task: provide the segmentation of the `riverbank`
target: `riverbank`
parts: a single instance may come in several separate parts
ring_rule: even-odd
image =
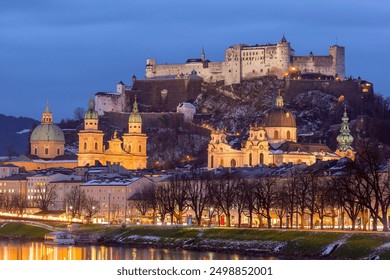
[[[270,230],[262,229],[214,228],[196,228],[173,226],[128,226],[124,229],[118,226],[92,226],[81,226],[73,230],[71,234],[86,236],[100,234],[100,238],[95,244],[113,245],[123,247],[182,249],[190,250],[235,253],[243,255],[251,255],[273,257],[281,259],[390,259],[390,234],[369,232],[317,231],[307,230],[303,231],[291,229],[283,230],[274,229]],[[7,222],[0,225],[0,238],[41,239],[50,230],[24,224]]]

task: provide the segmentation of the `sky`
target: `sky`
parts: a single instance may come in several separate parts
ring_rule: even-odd
[[[122,81],[127,85],[131,85],[131,77],[135,74],[139,80],[145,76],[145,63],[147,58],[155,58],[158,63],[184,63],[187,59],[200,57],[203,46],[207,57],[211,61],[222,61],[225,49],[231,45],[243,43],[247,45],[277,43],[284,34],[297,55],[308,55],[312,50],[315,55],[328,55],[329,46],[336,44],[346,47],[346,75],[365,79],[373,83],[375,92],[390,97],[390,54],[390,1],[378,0],[371,2],[359,0],[296,1],[286,0],[274,1],[244,0],[239,1],[217,0],[210,1],[155,0],[1,0],[0,5],[0,114],[31,117],[39,120],[48,100],[55,122],[73,117],[75,108],[80,107],[87,108],[89,98],[98,91],[115,91],[117,82]]]

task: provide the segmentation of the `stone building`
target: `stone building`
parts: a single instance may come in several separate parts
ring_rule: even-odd
[[[271,165],[280,166],[284,164],[299,164],[304,163],[309,166],[318,161],[338,160],[342,157],[354,158],[353,150],[351,146],[353,138],[349,133],[348,123],[348,119],[345,112],[340,136],[337,139],[339,147],[335,153],[329,147],[323,144],[303,143],[297,143],[296,122],[294,114],[289,110],[284,107],[283,97],[278,95],[274,107],[266,112],[265,126],[254,125],[250,127],[248,139],[238,148],[230,145],[227,140],[227,134],[223,131],[214,129],[211,133],[211,139],[208,146],[208,168],[212,169],[220,167],[250,167],[258,165]]]
[[[147,160],[146,146],[147,138],[146,134],[142,133],[142,119],[138,109],[138,105],[136,99],[133,105],[133,109],[128,120],[128,132],[123,135],[121,140],[117,135],[116,130],[109,142],[106,150],[103,140],[104,134],[98,127],[99,121],[98,113],[95,110],[94,100],[90,99],[89,108],[85,114],[84,123],[84,129],[79,132],[78,166],[84,166],[86,165],[93,166],[99,163],[103,165],[112,164],[118,164],[127,169],[142,169],[146,168]]]
[[[147,59],[146,64],[146,78],[153,78],[171,75],[188,75],[195,72],[198,76],[202,77],[204,81],[209,82],[224,81],[226,85],[237,84],[246,79],[256,78],[267,75],[275,75],[281,78],[292,72],[298,71],[302,74],[308,74],[317,73],[343,80],[345,77],[345,48],[341,46],[336,45],[329,47],[329,55],[325,56],[315,56],[312,52],[307,56],[295,56],[295,52],[291,47],[289,43],[284,36],[279,43],[273,44],[256,45],[250,46],[245,44],[233,45],[225,50],[225,58],[223,62],[211,62],[205,58],[204,50],[200,58],[196,59],[189,59],[183,64],[157,64],[156,59]]]

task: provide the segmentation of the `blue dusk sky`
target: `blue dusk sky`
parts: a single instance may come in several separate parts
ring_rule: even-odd
[[[200,57],[203,46],[208,60],[222,62],[225,49],[234,44],[261,44],[278,42],[284,34],[297,55],[308,55],[311,50],[316,55],[327,55],[329,46],[336,44],[346,47],[346,76],[360,77],[374,83],[374,91],[390,97],[390,19],[390,1],[378,0],[370,2],[358,0],[296,1],[286,0],[278,1],[222,1],[144,0],[140,1],[122,0],[1,0],[0,6],[0,113],[8,115],[33,117],[39,120],[47,99],[57,122],[64,118],[72,118],[75,107],[87,107],[89,96],[99,91],[114,91],[118,82],[122,80],[126,85],[130,85],[133,73],[141,80],[145,73],[145,58],[156,58],[158,63],[183,63],[188,58]]]

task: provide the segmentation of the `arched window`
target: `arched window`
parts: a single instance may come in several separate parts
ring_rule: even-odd
[[[220,166],[223,167],[224,166],[224,162],[222,158],[220,161]]]
[[[98,150],[98,144],[99,143],[95,142],[95,150]]]
[[[139,153],[141,153],[142,149],[141,145],[139,145]]]
[[[232,168],[236,167],[236,161],[237,160],[233,159],[231,161],[231,166]]]
[[[58,147],[57,151],[57,155],[60,155],[60,149]]]
[[[291,139],[291,135],[289,129],[287,132],[287,140],[290,140]]]
[[[260,164],[264,164],[264,154],[262,153],[260,153]]]
[[[214,161],[214,157],[212,154],[211,158],[210,162],[211,160],[211,164],[210,167],[213,168],[214,168],[214,163],[213,165]]]
[[[252,166],[252,153],[250,153],[249,156],[249,166]]]
[[[279,133],[276,129],[274,132],[274,139],[279,139]]]
[[[37,155],[37,148],[34,149],[34,154]]]
[[[131,152],[131,145],[129,145],[128,148],[128,152]]]
[[[88,149],[87,148],[87,144],[88,143],[84,142],[84,150]]]
[[[48,155],[49,152],[48,148],[45,148],[45,155]]]

